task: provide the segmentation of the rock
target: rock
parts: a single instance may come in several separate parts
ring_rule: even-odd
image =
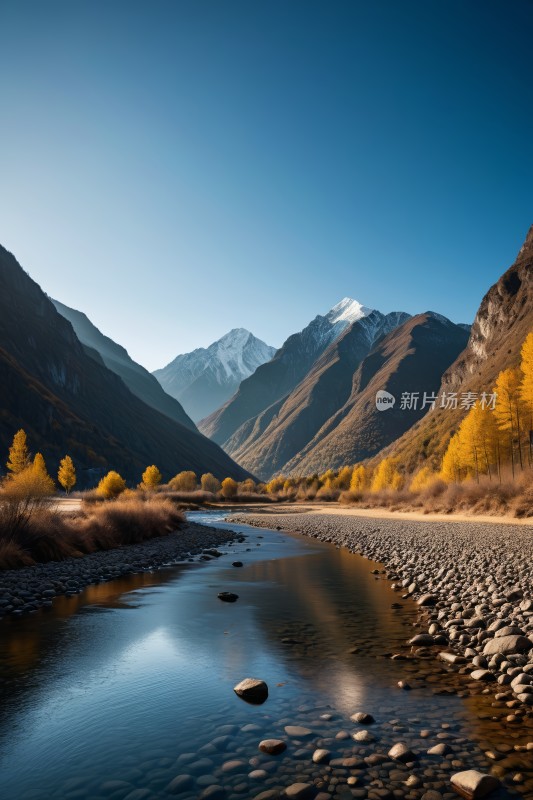
[[[495,681],[495,675],[487,669],[479,669],[472,672],[471,675],[472,678],[477,681],[490,682]]]
[[[235,567],[243,567],[243,562],[241,561],[234,561],[233,563],[232,561],[232,566]]]
[[[307,783],[294,783],[285,789],[284,796],[293,800],[309,800],[315,797],[316,793],[316,789],[313,784]]]
[[[422,633],[414,636],[409,642],[410,645],[431,646],[435,644],[434,637],[427,633]]]
[[[399,761],[403,763],[407,763],[416,760],[417,756],[403,743],[396,743],[388,752],[388,756],[393,759]]]
[[[190,775],[186,774],[182,774],[177,776],[170,782],[166,788],[166,792],[173,794],[178,794],[183,792],[193,787],[194,782],[194,778]]]
[[[510,635],[487,640],[483,650],[485,656],[491,656],[496,654],[500,654],[504,655],[516,653],[527,653],[533,646],[533,642],[526,637],[519,635]]]
[[[238,760],[229,760],[231,761],[224,762],[222,766],[222,772],[227,773],[236,772],[240,771],[243,772],[247,766],[246,762]]]
[[[231,592],[225,591],[218,593],[218,598],[224,602],[232,603],[236,601],[237,600],[239,596],[236,594]]]
[[[466,663],[466,659],[462,656],[457,654],[445,651],[441,651],[438,655],[439,658],[447,663],[454,664],[462,664]]]
[[[243,680],[234,687],[234,692],[245,701],[254,704],[261,704],[265,702],[268,697],[268,687],[266,683],[260,679],[248,678]]]
[[[205,789],[199,797],[203,800],[223,800],[227,797],[225,789],[221,786],[216,784],[212,784]]]
[[[428,593],[423,595],[416,601],[418,605],[423,607],[426,606],[432,606],[436,605],[437,601],[437,597],[432,594]]]
[[[292,726],[288,725],[284,729],[287,735],[296,738],[306,738],[312,736],[313,732],[309,729],[305,727],[301,726]]]
[[[272,755],[277,755],[281,753],[285,750],[287,746],[285,742],[281,740],[277,739],[269,739],[259,742],[259,749],[263,752]]]
[[[375,737],[367,730],[362,730],[352,734],[353,740],[359,742],[375,742]]]
[[[451,778],[452,787],[463,797],[467,800],[476,800],[484,797],[499,787],[500,783],[498,779],[490,775],[484,774],[475,770],[469,770],[454,774]]]
[[[433,756],[444,756],[451,752],[451,748],[445,743],[440,743],[428,749],[427,754]]]
[[[399,688],[400,688],[407,691],[411,690],[411,688],[410,684],[403,680],[399,680],[397,684]]]
[[[331,757],[331,751],[324,749],[317,749],[313,754],[312,759],[315,764],[320,764],[324,763],[327,764]]]
[[[351,721],[358,723],[366,724],[370,724],[375,722],[374,718],[371,714],[363,712],[357,712],[350,716]]]

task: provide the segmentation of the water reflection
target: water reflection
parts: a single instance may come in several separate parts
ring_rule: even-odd
[[[411,662],[394,662],[383,656],[402,647],[417,613],[409,602],[398,612],[390,608],[395,597],[386,583],[371,575],[372,564],[326,544],[266,531],[250,531],[247,543],[231,547],[223,558],[199,565],[178,566],[150,574],[135,575],[92,587],[74,598],[58,598],[50,611],[0,623],[0,764],[4,800],[51,797],[66,798],[101,797],[105,781],[120,780],[128,787],[147,788],[156,796],[179,770],[179,757],[204,747],[225,724],[258,724],[260,734],[273,735],[281,718],[298,718],[302,704],[329,706],[346,715],[362,708],[392,715],[465,718],[472,728],[480,722],[460,698],[399,692],[395,682],[410,675]],[[248,706],[235,697],[231,687],[247,675],[261,677],[269,683],[270,697],[264,707]],[[216,594],[221,590],[237,592],[239,599],[235,604],[220,603]],[[231,561],[238,557],[246,565],[241,569],[231,568]],[[257,731],[251,735],[251,755],[256,753]],[[483,736],[495,736],[497,732],[484,729]]]

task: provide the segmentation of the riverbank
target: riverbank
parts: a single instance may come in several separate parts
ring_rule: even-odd
[[[369,518],[349,513],[272,513],[235,515],[230,519],[252,525],[292,531],[340,546],[386,566],[386,575],[403,598],[413,597],[419,605],[421,630],[410,642],[414,648],[434,648],[452,655],[440,656],[475,682],[494,690],[498,700],[504,700],[511,710],[519,705],[525,707],[529,715],[533,706],[533,593],[531,567],[533,563],[533,526],[494,525],[477,522],[432,522],[373,517]]]
[[[110,581],[125,575],[145,571],[150,571],[182,561],[200,559],[206,560],[217,557],[217,548],[240,537],[229,531],[206,527],[193,523],[184,523],[176,532],[135,544],[89,554],[81,557],[43,563],[15,570],[1,570],[0,575],[0,618],[7,615],[17,616],[51,606],[54,597],[62,595],[73,596],[89,585]]]

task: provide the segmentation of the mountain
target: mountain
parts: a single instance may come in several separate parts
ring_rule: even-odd
[[[183,469],[190,468],[198,472],[209,471],[220,477],[227,475],[240,479],[247,474],[216,445],[198,432],[172,420],[143,402],[129,390],[123,381],[97,357],[89,355],[77,337],[72,326],[57,310],[38,285],[25,273],[12,254],[0,246],[0,450],[6,453],[16,429],[23,427],[26,431],[33,451],[42,451],[52,472],[57,466],[58,459],[67,453],[74,458],[82,484],[94,479],[94,470],[118,469],[129,481],[138,481],[145,467],[155,462],[167,478]]]
[[[222,444],[230,439],[242,424],[253,419],[292,391],[305,376],[315,361],[339,335],[354,322],[368,315],[372,311],[351,298],[345,298],[325,315],[318,315],[301,331],[290,336],[270,361],[258,367],[252,375],[243,381],[234,396],[223,406],[199,423],[200,430],[216,442]]]
[[[514,263],[489,290],[484,297],[475,318],[467,345],[443,375],[439,392],[458,392],[491,393],[499,372],[519,363],[521,346],[528,333],[533,329],[533,229],[532,225]],[[422,420],[382,454],[397,456],[410,472],[418,466],[428,463],[438,468],[452,433],[456,431],[466,412],[460,408],[453,410],[437,408],[425,415]]]
[[[277,351],[244,329],[238,328],[232,330],[207,348],[199,348],[190,353],[179,355],[165,367],[153,373],[165,391],[180,402],[193,419],[197,421],[208,415],[227,401],[237,390],[242,380],[253,374],[258,367],[271,359]]]
[[[411,318],[379,340],[355,371],[349,399],[322,427],[305,448],[284,466],[289,473],[307,474],[358,462],[372,456],[399,437],[427,412],[421,407],[425,391],[429,395],[437,392],[443,374],[464,347],[468,339],[467,331],[438,314],[428,312]],[[376,393],[383,390],[395,397],[395,404],[386,410],[376,408]],[[418,395],[417,408],[402,408],[402,397],[405,393]]]
[[[315,362],[308,373],[289,395],[274,404],[256,417],[243,424],[224,445],[225,450],[257,475],[266,479],[277,472],[283,472],[287,463],[297,456],[314,438],[325,423],[345,405],[351,394],[354,373],[379,339],[409,319],[409,315],[402,312],[395,312],[385,316],[378,311],[371,311],[368,315],[354,322],[341,336],[337,338]]]
[[[58,301],[50,298],[58,312],[70,322],[78,339],[85,347],[88,354],[100,360],[112,371],[122,379],[131,392],[148,405],[164,414],[173,420],[195,431],[196,427],[187,415],[178,401],[166,393],[153,375],[131,358],[125,348],[100,332],[84,313],[71,308]]]

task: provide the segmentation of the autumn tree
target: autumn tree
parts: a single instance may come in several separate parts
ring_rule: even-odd
[[[350,485],[350,490],[354,492],[362,492],[369,488],[370,482],[370,474],[368,468],[361,464],[354,466],[351,478]]]
[[[147,467],[142,476],[142,481],[140,487],[145,490],[155,490],[160,483],[162,479],[162,475],[156,465],[152,465]]]
[[[460,440],[457,432],[451,438],[446,451],[443,457],[440,476],[443,480],[449,483],[454,482],[459,482],[461,478]]]
[[[494,413],[498,427],[508,438],[513,477],[515,472],[515,443],[517,444],[520,467],[523,466],[522,457],[521,432],[522,416],[522,401],[521,394],[522,374],[519,368],[510,368],[500,372],[493,391],[497,396]]]
[[[169,483],[170,488],[176,491],[191,492],[196,490],[198,482],[195,472],[188,470],[190,471],[183,471],[177,474]]]
[[[30,458],[27,443],[27,438],[24,430],[20,429],[14,436],[12,444],[9,450],[9,458],[7,464],[7,468],[13,475],[20,473],[30,465]]]
[[[285,483],[286,478],[283,476],[279,476],[271,479],[266,485],[266,489],[267,493],[272,494],[276,494],[280,492],[283,488]]]
[[[413,477],[409,485],[409,490],[412,492],[418,492],[425,488],[436,480],[437,476],[429,466],[422,466]]]
[[[397,460],[391,457],[387,457],[379,462],[373,477],[371,488],[373,492],[376,492],[385,489],[399,490],[403,484],[403,478],[397,467]]]
[[[531,466],[533,460],[532,456],[533,434],[533,330],[527,336],[522,346],[521,353],[521,367],[522,379],[520,389],[520,394],[524,409],[525,415],[525,421],[529,434],[529,462]]]
[[[239,493],[250,494],[254,493],[256,490],[256,486],[254,481],[250,477],[244,481],[240,482],[238,489]]]
[[[43,495],[55,493],[55,485],[53,480],[47,470],[45,461],[43,456],[41,453],[37,453],[30,468],[33,473],[36,484],[41,487],[41,492]]]
[[[237,495],[238,485],[236,481],[229,477],[227,477],[222,481],[221,488],[221,492],[223,497],[227,499],[231,499]]]
[[[220,481],[211,473],[206,473],[201,476],[201,486],[202,490],[215,494],[219,492],[221,487]]]
[[[115,471],[111,469],[100,481],[96,490],[97,494],[107,499],[111,499],[116,497],[126,490],[126,481]]]
[[[333,483],[334,487],[342,491],[346,490],[350,488],[351,481],[353,468],[349,466],[343,466],[339,471]]]
[[[58,481],[68,495],[76,483],[76,471],[71,457],[67,455],[60,462],[58,473]]]

